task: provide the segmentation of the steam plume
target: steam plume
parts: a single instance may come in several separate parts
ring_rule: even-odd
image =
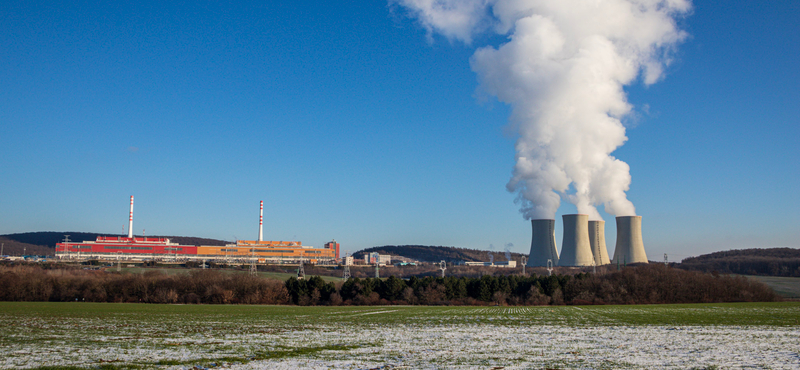
[[[631,180],[628,165],[610,154],[627,140],[621,119],[632,110],[623,87],[640,79],[648,85],[658,81],[674,47],[687,36],[676,25],[675,18],[687,14],[691,8],[690,0],[399,0],[428,31],[470,44],[474,36],[490,30],[509,37],[508,42],[496,48],[489,46],[478,48],[470,60],[473,71],[477,73],[481,91],[495,96],[512,107],[511,123],[519,135],[516,145],[516,164],[506,189],[516,193],[522,212],[527,219],[554,219],[562,197],[576,205],[579,213],[587,214],[594,220],[602,219],[595,206],[603,205],[606,212],[618,216],[635,216],[635,208],[626,196]]]

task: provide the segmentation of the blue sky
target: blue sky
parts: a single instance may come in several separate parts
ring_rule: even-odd
[[[509,107],[476,93],[477,79],[468,62],[477,47],[505,42],[501,36],[478,38],[470,45],[428,34],[400,8],[381,2],[189,2],[171,5],[153,2],[7,2],[0,3],[0,234],[36,231],[76,231],[120,233],[127,224],[128,196],[135,195],[134,232],[150,235],[187,235],[230,240],[257,238],[258,201],[265,200],[265,239],[298,240],[317,247],[334,238],[348,251],[389,244],[423,244],[499,250],[511,242],[515,252],[528,253],[531,231],[506,187],[514,162],[514,134],[507,127]],[[630,165],[632,181],[628,196],[643,219],[644,242],[650,259],[659,261],[665,252],[674,260],[711,251],[754,247],[799,246],[800,118],[800,3],[793,1],[703,3],[680,23],[690,36],[679,48],[663,80],[647,87],[638,82],[626,89],[637,114],[626,120],[628,142],[612,154]],[[604,213],[609,254],[613,254],[615,235],[613,217]],[[557,216],[575,212],[575,206],[563,200]],[[555,230],[560,247],[561,221]]]

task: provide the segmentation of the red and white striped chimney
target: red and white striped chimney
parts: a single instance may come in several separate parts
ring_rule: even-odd
[[[128,232],[128,238],[133,238],[133,231],[132,227],[133,223],[132,218],[134,201],[134,197],[135,196],[131,195],[130,200],[129,223]]]
[[[260,201],[260,211],[259,224],[259,228],[258,241],[261,242],[263,241],[263,201]]]

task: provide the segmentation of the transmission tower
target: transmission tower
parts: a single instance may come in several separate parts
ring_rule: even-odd
[[[251,259],[250,270],[249,272],[251,276],[256,276],[257,274],[256,260],[254,256],[254,248],[251,248]]]
[[[343,280],[346,281],[351,277],[351,275],[349,265],[345,265],[344,267]]]
[[[666,252],[664,255],[664,262],[665,266],[668,266],[668,256]]]
[[[525,256],[522,256],[522,274],[525,275],[525,269],[527,260]]]
[[[553,266],[553,264],[552,259],[548,259],[547,262],[547,269],[549,273],[549,276],[552,276]]]
[[[442,278],[444,278],[445,277],[446,263],[444,260],[441,260],[439,265],[441,266],[439,267],[442,272]]]
[[[300,260],[300,262],[297,274],[297,279],[299,280],[304,279],[305,275],[304,268],[302,260]]]
[[[64,241],[64,245],[65,249],[64,252],[66,255],[67,259],[69,259],[69,247],[68,249],[69,237],[71,235],[65,235]]]

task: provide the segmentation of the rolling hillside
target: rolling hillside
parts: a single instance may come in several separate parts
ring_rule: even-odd
[[[690,270],[728,274],[732,273],[736,274],[751,275],[795,277],[800,277],[800,249],[792,248],[765,248],[763,249],[752,249],[732,250],[712,253],[684,259],[677,267]]]

